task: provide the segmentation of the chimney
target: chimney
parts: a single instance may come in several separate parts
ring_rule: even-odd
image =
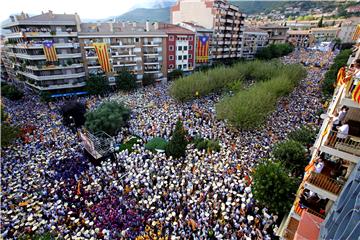
[[[136,27],[136,23],[137,22],[133,21],[133,27]]]
[[[146,23],[146,30],[148,33],[150,29],[149,26],[149,20],[147,20]]]
[[[54,18],[54,15],[52,11],[50,10],[48,11],[50,18]]]
[[[156,22],[154,22],[154,29],[157,30],[159,29],[159,24],[156,20]]]
[[[122,27],[125,28],[126,24],[123,20],[122,23]]]

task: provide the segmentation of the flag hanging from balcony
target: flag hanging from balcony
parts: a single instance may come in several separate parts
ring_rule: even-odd
[[[352,93],[352,99],[356,102],[360,104],[360,84],[357,84],[357,85],[354,89]]]
[[[54,45],[53,41],[44,41],[43,44],[43,48],[45,55],[47,61],[57,61],[58,59],[55,46]]]
[[[204,63],[208,62],[208,55],[209,41],[209,37],[207,36],[202,36],[198,37],[197,45],[196,58],[196,62],[200,63]]]
[[[360,38],[360,24],[358,24],[353,36],[352,40],[356,41],[357,40]]]
[[[111,72],[111,68],[110,64],[109,53],[108,54],[106,43],[93,43],[93,45],[95,49],[98,59],[99,62],[104,72]]]
[[[344,82],[346,73],[345,71],[345,67],[341,67],[338,72],[337,75],[337,79],[336,81],[337,85],[342,85]]]

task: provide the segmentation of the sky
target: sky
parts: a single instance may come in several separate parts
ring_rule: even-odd
[[[58,14],[67,13],[72,14],[76,12],[79,14],[81,19],[101,19],[122,14],[132,9],[140,7],[151,7],[155,3],[160,3],[165,0],[54,0],[56,1],[48,0],[2,0],[0,11],[0,22],[8,19],[11,14],[21,13],[22,11],[31,15],[41,14],[42,11],[47,12],[49,9]]]

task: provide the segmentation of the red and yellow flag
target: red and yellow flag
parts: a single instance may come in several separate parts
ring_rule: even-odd
[[[93,43],[93,45],[95,48],[96,53],[98,58],[98,60],[101,66],[105,73],[106,72],[111,72],[111,68],[110,64],[109,53],[108,54],[106,43]]]
[[[360,38],[360,24],[358,24],[356,29],[353,35],[352,40],[356,41],[357,40]]]
[[[196,53],[196,62],[199,63],[204,63],[208,62],[208,57],[209,41],[209,37],[207,36],[201,36],[199,37],[198,37]]]
[[[353,100],[358,103],[360,104],[360,84],[357,84],[357,85],[353,91],[352,94],[352,100]]]
[[[344,79],[345,80],[346,71],[345,73],[345,67],[341,67],[338,72],[337,76],[337,80],[336,81],[337,85],[341,85],[345,83]]]
[[[54,47],[53,41],[44,41],[43,44],[43,48],[45,55],[47,61],[57,61],[58,59],[55,46]]]

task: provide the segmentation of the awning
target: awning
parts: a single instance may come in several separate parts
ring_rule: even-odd
[[[320,224],[325,220],[323,219],[305,211],[303,211],[301,217],[297,230],[294,237],[294,240],[314,240],[318,239],[319,234],[320,230]]]

